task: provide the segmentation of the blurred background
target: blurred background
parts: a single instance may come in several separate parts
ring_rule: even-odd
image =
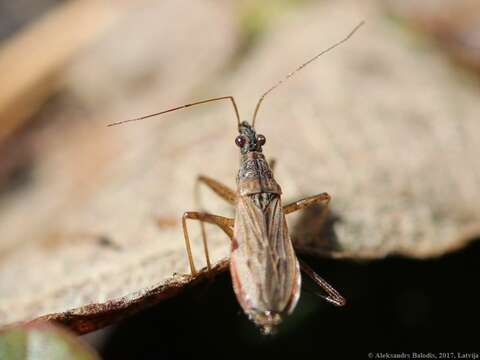
[[[276,178],[283,188],[285,202],[326,191],[334,197],[327,223],[317,224],[319,208],[291,216],[289,224],[298,252],[348,299],[346,309],[336,309],[304,290],[298,308],[274,337],[263,337],[241,312],[232,291],[228,272],[220,272],[213,281],[201,281],[146,310],[142,305],[134,316],[82,337],[106,359],[148,359],[205,356],[215,358],[295,354],[331,357],[353,354],[359,359],[378,352],[478,351],[478,341],[470,326],[480,320],[477,304],[478,240],[480,232],[480,105],[480,4],[477,0],[389,1],[265,0],[200,1],[0,0],[0,325],[5,325],[131,295],[142,303],[142,290],[176,284],[176,274],[188,273],[180,222],[182,212],[200,207],[193,194],[196,175],[206,174],[234,187],[238,161],[234,115],[229,104],[218,102],[121,127],[107,128],[106,124],[144,115],[197,100],[226,95],[236,96],[242,119],[249,122],[258,96],[298,65],[346,35],[363,19],[367,24],[345,44],[309,66],[266,98],[259,113],[257,130],[267,136],[266,155],[277,160]],[[208,226],[212,258],[216,261],[228,256],[229,244],[217,230]],[[213,213],[232,217],[233,210],[207,190],[201,192],[201,205]],[[198,227],[191,225],[197,267],[205,267]]]

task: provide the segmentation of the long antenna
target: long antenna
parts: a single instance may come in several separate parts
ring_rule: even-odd
[[[322,51],[306,62],[297,67],[295,70],[289,73],[282,79],[264,93],[261,96],[258,101],[253,115],[252,126],[253,128],[255,125],[255,121],[261,104],[266,96],[272,91],[294,75],[296,73],[318,58],[322,55],[332,50],[343,43],[350,39],[353,35],[364,23],[362,20],[346,37]]]
[[[237,121],[238,126],[240,126],[240,118],[237,106],[233,97],[231,96],[224,96],[222,97],[212,98],[180,106],[166,110],[156,113],[140,117],[121,121],[108,124],[107,126],[115,126],[130,122],[138,121],[153,117],[170,112],[189,107],[210,102],[227,99],[231,100],[236,115]]]

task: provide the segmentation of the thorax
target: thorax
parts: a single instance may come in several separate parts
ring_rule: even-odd
[[[237,178],[238,196],[246,196],[261,193],[271,193],[281,195],[281,188],[275,180],[272,172],[264,155],[260,152],[253,151],[242,155],[240,161],[240,167]]]

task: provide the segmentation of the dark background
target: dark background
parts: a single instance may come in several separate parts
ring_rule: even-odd
[[[478,352],[478,326],[480,319],[478,304],[478,256],[480,244],[476,242],[465,249],[437,259],[427,260],[414,260],[401,257],[392,257],[368,263],[302,257],[347,298],[346,308],[336,308],[304,289],[314,287],[304,275],[303,279],[305,284],[296,310],[280,327],[275,336],[263,336],[242,312],[235,298],[228,273],[223,273],[210,283],[202,284],[139,315],[103,331],[104,343],[98,348],[105,359],[128,359],[235,358],[269,358],[299,355],[326,359],[354,355],[356,359],[367,359],[369,353],[392,353],[431,352],[440,356],[438,352]]]

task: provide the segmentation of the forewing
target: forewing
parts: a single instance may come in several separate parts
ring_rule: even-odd
[[[300,280],[297,261],[289,236],[286,222],[282,207],[280,196],[276,194],[259,193],[254,195],[239,197],[237,204],[234,234],[234,245],[231,262],[232,275],[236,292],[244,307],[280,312],[288,311],[292,307],[292,302],[296,301]]]

